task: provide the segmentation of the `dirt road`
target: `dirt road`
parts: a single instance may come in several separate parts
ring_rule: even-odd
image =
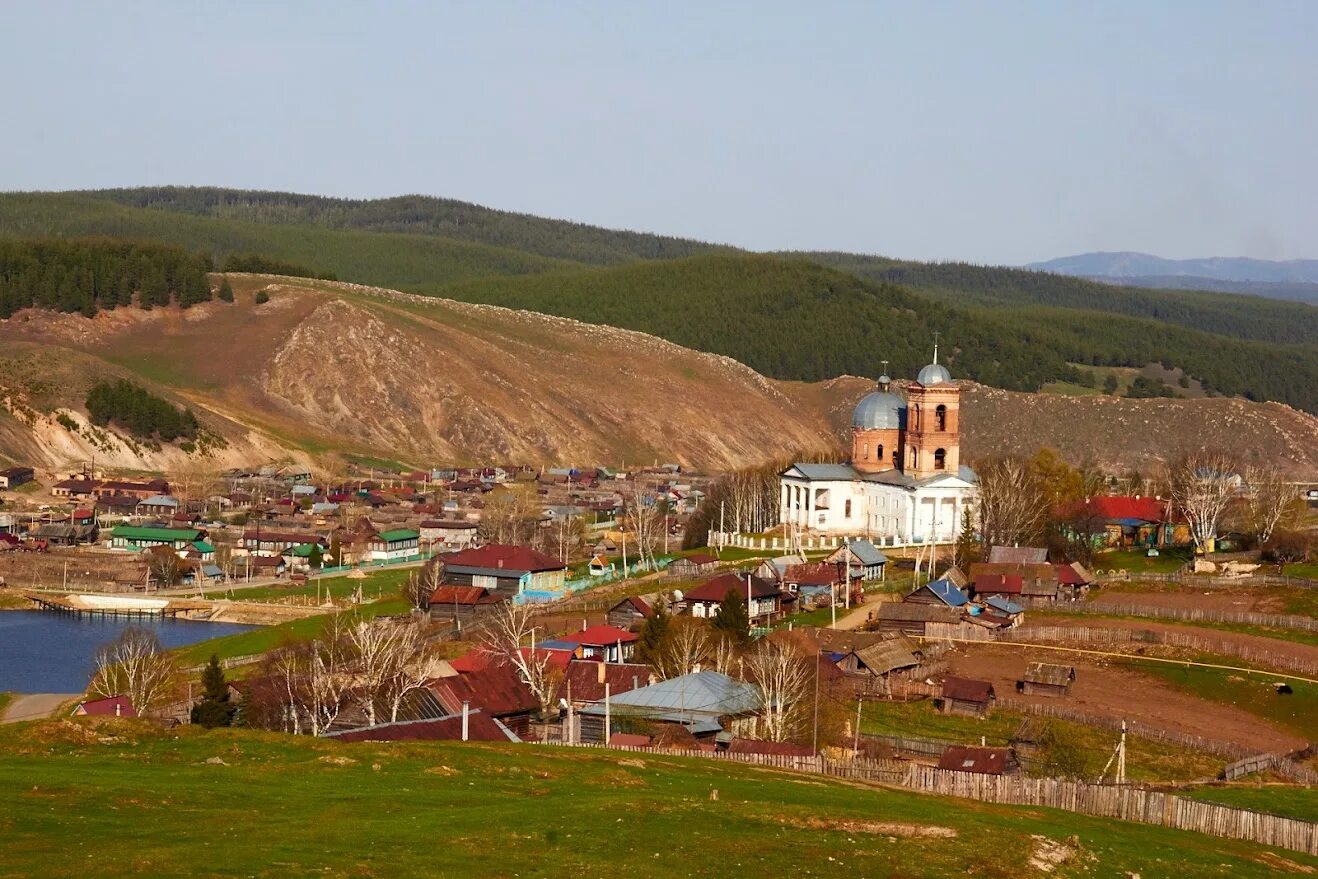
[[[1060,699],[1016,695],[1015,686],[1030,660],[1061,662],[1057,653],[990,644],[984,646],[960,647],[949,655],[951,674],[992,682],[997,693],[1030,702],[1059,705],[1090,713],[1134,720],[1175,731],[1239,743],[1261,752],[1288,752],[1305,746],[1307,742],[1253,714],[1229,705],[1208,701],[1175,689],[1150,676],[1128,668],[1099,664],[1075,654],[1065,654],[1077,672],[1070,696]]]
[[[0,723],[13,723],[22,721],[43,719],[47,718],[63,705],[78,700],[81,694],[16,694],[0,718]]]

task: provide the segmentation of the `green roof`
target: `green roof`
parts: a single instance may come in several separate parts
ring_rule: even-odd
[[[189,542],[197,540],[202,533],[196,529],[180,529],[128,526],[124,525],[115,527],[111,533],[112,538],[121,538],[127,540],[150,540],[174,542],[178,541]]]
[[[214,552],[214,546],[206,541],[200,540],[193,541],[193,547],[199,552],[203,554]]]
[[[378,538],[386,542],[397,542],[412,539],[419,539],[419,532],[409,529],[397,529],[393,530],[385,531],[379,533]]]
[[[292,547],[292,555],[301,558],[309,558],[313,555],[314,549],[319,544],[307,543],[303,543]]]

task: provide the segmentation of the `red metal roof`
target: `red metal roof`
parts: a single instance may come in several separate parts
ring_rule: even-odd
[[[503,662],[503,658],[493,654],[481,647],[477,647],[450,661],[450,667],[462,674],[485,670],[495,664]],[[571,651],[537,648],[535,654],[547,657],[550,664],[559,668],[566,668],[573,658]],[[531,654],[531,648],[524,646],[521,650],[522,655],[527,656]]]
[[[121,694],[113,696],[81,702],[75,709],[75,714],[93,716],[111,716],[136,717],[137,714],[128,695]]]
[[[1169,505],[1167,501],[1155,497],[1139,496],[1099,496],[1067,506],[1062,512],[1062,516],[1073,517],[1088,515],[1105,520],[1137,519],[1152,523],[1166,521]]]
[[[1023,578],[1018,575],[990,574],[979,574],[974,577],[974,588],[977,595],[985,595],[1002,594],[1019,595],[1023,588]]]
[[[462,550],[442,556],[444,563],[451,566],[502,569],[512,572],[534,572],[559,570],[567,568],[562,562],[530,547],[517,545],[490,544],[479,548]]]
[[[605,646],[620,643],[631,643],[638,639],[638,634],[613,626],[601,624],[590,627],[584,630],[563,635],[559,640],[589,646]]]
[[[611,697],[649,684],[650,669],[648,665],[624,663],[604,663],[588,660],[574,660],[568,664],[558,691],[558,698],[567,699],[570,687],[571,702],[598,702],[604,700],[604,683],[609,684]]]
[[[747,597],[747,581],[749,577],[751,597],[766,598],[781,594],[779,588],[756,576],[733,573],[726,573],[713,578],[685,593],[685,599],[690,601],[721,602],[727,595],[730,590],[735,590],[740,597]]]
[[[837,564],[825,563],[794,564],[787,567],[783,577],[783,582],[790,584],[817,586],[829,586],[840,582]]]
[[[651,737],[646,735],[623,733],[615,733],[610,736],[608,744],[612,747],[647,747],[651,745],[652,741]]]
[[[530,712],[538,708],[538,702],[515,669],[508,665],[490,664],[484,669],[454,676],[434,680],[427,685],[447,711],[455,714],[460,713],[464,701],[473,707],[479,707],[489,712],[492,716],[499,717]]]

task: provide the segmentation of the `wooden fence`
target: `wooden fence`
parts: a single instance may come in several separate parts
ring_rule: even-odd
[[[1059,614],[1087,614],[1131,616],[1182,621],[1200,621],[1242,624],[1314,632],[1318,632],[1318,618],[1308,616],[1272,614],[1238,611],[1227,611],[1203,608],[1172,608],[1120,603],[1055,603],[1026,601],[1025,606],[1030,609]]]
[[[1318,784],[1318,772],[1313,771],[1294,761],[1287,755],[1263,753],[1236,761],[1226,766],[1220,775],[1223,781],[1233,781],[1257,772],[1272,771],[1303,784],[1312,785]]]
[[[1156,727],[1134,720],[1127,720],[1126,725],[1128,733],[1140,738],[1202,751],[1235,760],[1253,756],[1256,752],[1236,743]],[[1123,722],[1121,718],[1089,713],[1063,705],[1034,703],[1007,696],[999,696],[996,702],[996,708],[1015,711],[1037,716],[1050,717],[1119,732]]]
[[[1126,786],[1090,784],[1053,779],[1036,779],[1013,776],[995,776],[942,770],[911,764],[903,781],[903,785],[924,792],[1005,804],[1055,808],[1095,816],[1125,820],[1237,839],[1318,855],[1318,824],[1305,821],[1193,800],[1165,793]]]
[[[947,771],[903,761],[859,758],[839,761],[822,756],[807,757],[632,747],[609,747],[609,750],[655,756],[695,757],[858,780],[889,783],[921,792],[1003,804],[1055,808],[1088,815],[1131,821],[1237,839],[1318,855],[1318,824],[1290,818],[1187,799],[1171,794],[1127,786],[1090,784],[1060,780],[988,775]],[[607,748],[599,743],[573,743],[568,747]]]
[[[1120,629],[1086,626],[1028,625],[1001,633],[999,640],[1017,643],[1045,642],[1115,644],[1153,644],[1180,647],[1212,653],[1233,656],[1274,669],[1291,671],[1318,676],[1318,662],[1283,651],[1237,643],[1233,640],[1200,633]]]
[[[1150,573],[1116,570],[1105,572],[1094,572],[1098,582],[1166,582],[1195,587],[1218,588],[1240,586],[1278,586],[1308,589],[1318,589],[1318,580],[1281,575],[1256,573],[1238,576],[1218,576],[1189,573],[1183,570],[1171,573]]]

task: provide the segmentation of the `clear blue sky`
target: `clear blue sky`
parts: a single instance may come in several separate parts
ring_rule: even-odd
[[[603,225],[684,235],[760,249],[831,248],[915,258],[1017,263],[1091,250],[1145,250],[1165,256],[1318,257],[1318,2],[944,3],[553,3],[153,3],[6,3],[0,41],[5,126],[0,135],[0,189],[57,189],[152,184],[210,184],[362,197],[418,192]]]

